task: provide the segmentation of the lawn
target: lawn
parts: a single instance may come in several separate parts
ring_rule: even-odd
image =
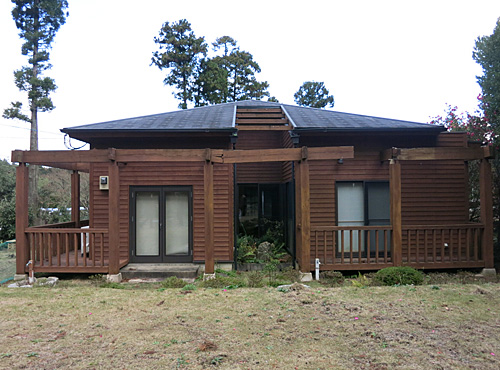
[[[52,288],[45,287],[17,289],[0,288],[0,305],[2,316],[0,323],[0,369],[19,369],[241,369],[499,369],[500,365],[500,289],[499,283],[450,284],[385,287],[355,287],[350,285],[334,288],[315,286],[311,288],[282,291],[271,287],[230,289],[198,288],[193,291],[161,288],[159,284],[122,284],[123,289],[102,288],[88,280],[67,280]]]

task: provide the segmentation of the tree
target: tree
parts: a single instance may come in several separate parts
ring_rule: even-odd
[[[482,90],[482,101],[481,106],[486,116],[491,123],[495,130],[497,135],[500,134],[500,17],[497,21],[493,34],[489,36],[478,37],[476,41],[473,53],[473,59],[482,66],[483,72],[483,76],[477,76],[477,80]]]
[[[15,167],[5,160],[1,160],[0,163],[0,240],[7,240],[15,238],[15,190],[16,174]]]
[[[12,0],[14,7],[12,11],[12,16],[19,31],[20,38],[24,40],[22,47],[22,55],[28,56],[28,65],[14,72],[15,83],[19,90],[27,93],[30,113],[29,117],[22,112],[22,102],[12,102],[10,108],[4,109],[3,118],[18,119],[30,123],[31,127],[30,136],[30,150],[38,150],[38,112],[47,112],[53,110],[54,106],[49,94],[57,89],[54,79],[43,75],[44,71],[50,69],[49,58],[49,51],[57,31],[66,22],[68,4],[66,0]],[[38,207],[37,183],[38,179],[38,166],[30,166],[30,202],[34,207]]]
[[[203,37],[197,38],[191,30],[191,24],[186,20],[182,20],[171,25],[167,22],[163,25],[159,37],[155,38],[155,42],[160,45],[159,50],[153,53],[152,63],[161,69],[170,68],[170,73],[164,81],[166,85],[175,87],[178,91],[173,95],[182,102],[178,106],[183,109],[188,108],[188,103],[193,102],[196,107],[212,104],[217,104],[240,100],[255,99],[259,100],[269,95],[268,90],[269,84],[265,81],[261,82],[256,79],[255,74],[261,71],[257,62],[253,60],[252,54],[240,50],[235,39],[229,36],[223,36],[216,39],[212,44],[214,53],[219,53],[211,57],[207,57],[208,49]]]
[[[466,132],[469,140],[479,142],[483,145],[493,146],[495,141],[495,135],[492,127],[488,119],[482,111],[476,110],[473,114],[466,112],[459,113],[457,107],[448,105],[445,111],[447,115],[434,117],[430,122],[432,124],[443,125],[449,131],[459,131]],[[478,221],[480,217],[480,202],[479,179],[479,165],[478,161],[472,161],[468,163],[469,183],[469,215],[470,221]],[[498,189],[498,181],[493,181],[494,192],[497,193]],[[482,97],[478,95],[478,100],[482,102]],[[498,196],[495,202],[498,203]]]
[[[497,152],[496,156],[492,161],[493,174],[494,180],[494,217],[497,236],[496,239],[495,252],[497,259],[500,257],[500,188],[499,184],[500,176],[500,155],[497,153],[500,148],[500,17],[496,23],[493,33],[489,36],[483,36],[476,39],[475,47],[473,51],[473,59],[482,67],[483,73],[481,76],[477,76],[477,80],[482,90],[482,97],[480,105],[484,113],[484,116],[491,128],[493,133],[492,143]]]
[[[294,95],[294,99],[297,104],[301,106],[306,106],[316,108],[323,108],[327,106],[332,107],[334,106],[334,99],[333,95],[329,95],[329,90],[325,88],[324,82],[307,81],[303,83],[299,89]]]
[[[204,40],[204,37],[196,37],[191,28],[191,24],[187,20],[183,19],[175,23],[165,22],[160,31],[159,36],[154,38],[154,42],[159,45],[159,49],[153,53],[152,64],[156,65],[160,70],[169,69],[170,71],[164,81],[164,84],[175,87],[178,91],[173,95],[181,101],[178,108],[187,109],[187,103],[193,100],[194,94],[197,89],[194,84],[195,71],[199,65],[200,61],[200,56],[205,56],[207,52],[207,45]]]

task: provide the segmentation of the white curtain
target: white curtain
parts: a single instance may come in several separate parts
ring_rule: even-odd
[[[165,255],[180,254],[188,254],[189,248],[189,200],[187,192],[167,192],[165,195],[165,231],[166,235],[165,242],[166,246]]]
[[[337,196],[338,202],[337,206],[338,210],[338,226],[364,226],[364,195],[363,184],[360,182],[354,182],[350,183],[337,183]],[[363,245],[363,233],[361,233],[361,240],[359,240],[359,235],[358,231],[353,231],[353,240],[352,251],[357,253],[359,244]],[[350,239],[350,231],[344,231],[344,252],[348,252],[351,250]],[[338,250],[341,251],[341,236],[339,232],[338,245]]]
[[[136,192],[136,252],[137,256],[155,256],[159,255],[159,192]]]

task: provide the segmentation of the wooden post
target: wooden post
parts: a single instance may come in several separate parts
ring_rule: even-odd
[[[391,159],[389,165],[390,189],[390,207],[392,230],[392,236],[391,240],[392,248],[392,257],[394,265],[398,266],[402,265],[402,226],[401,203],[401,165],[399,161]]]
[[[295,229],[296,259],[300,269],[302,266],[302,214],[301,203],[301,185],[300,181],[301,175],[301,167],[299,163],[300,162],[296,162],[294,167],[295,175],[295,220],[296,222]]]
[[[25,163],[19,163],[19,164],[16,170],[16,274],[20,275],[25,274],[26,265],[29,259],[29,242],[25,230],[29,225],[29,213],[28,196],[29,182],[28,169]]]
[[[215,270],[214,265],[214,196],[213,169],[213,163],[207,160],[204,165],[204,204],[205,212],[204,216],[205,220],[205,274],[214,274]]]
[[[80,176],[78,171],[73,171],[71,175],[71,221],[75,223],[75,227],[78,228],[80,227]]]
[[[300,184],[298,191],[299,193],[299,202],[296,206],[299,216],[297,219],[300,232],[300,241],[299,245],[300,249],[296,250],[299,257],[299,265],[300,271],[305,273],[311,271],[310,260],[310,185],[309,164],[306,158],[298,164],[299,171],[296,174]]]
[[[485,268],[494,268],[493,239],[493,208],[491,163],[486,159],[482,159],[480,162],[480,174],[479,178],[480,194],[480,213],[481,221],[484,225],[484,230],[481,242],[484,255],[483,256],[485,264]]]
[[[109,224],[108,228],[109,246],[109,275],[117,275],[119,272],[119,254],[120,250],[119,241],[120,236],[119,231],[120,227],[119,218],[120,213],[119,208],[120,204],[119,199],[120,187],[119,168],[116,162],[112,162],[108,167],[109,185],[108,203]]]

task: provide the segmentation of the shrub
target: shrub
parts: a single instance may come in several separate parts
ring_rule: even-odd
[[[424,279],[424,275],[422,272],[410,267],[406,266],[401,266],[399,267],[389,267],[378,271],[375,275],[375,280],[381,284],[386,286],[401,285],[419,285],[423,283]]]
[[[205,288],[220,288],[218,289],[227,288],[245,287],[245,281],[240,277],[232,277],[216,275],[216,277],[212,279],[201,281],[199,284],[200,287]]]
[[[247,286],[251,288],[259,288],[264,286],[265,285],[264,280],[264,276],[262,272],[258,271],[251,271],[245,274]]]
[[[282,280],[288,281],[292,283],[301,281],[301,274],[299,270],[295,269],[291,266],[284,268],[279,275],[278,278]]]
[[[183,286],[181,290],[184,291],[191,291],[196,290],[196,286],[193,284],[187,284]]]
[[[342,273],[338,271],[323,271],[325,272],[320,272],[320,283],[324,285],[331,286],[335,286],[342,285],[345,281],[345,279]]]
[[[175,276],[171,276],[162,281],[161,285],[162,285],[163,288],[182,288],[186,286],[188,284],[185,281]]]
[[[250,235],[245,235],[237,238],[237,252],[238,250],[237,261],[238,263],[242,263],[255,262],[256,257],[255,255],[257,247],[257,244],[254,238]]]

